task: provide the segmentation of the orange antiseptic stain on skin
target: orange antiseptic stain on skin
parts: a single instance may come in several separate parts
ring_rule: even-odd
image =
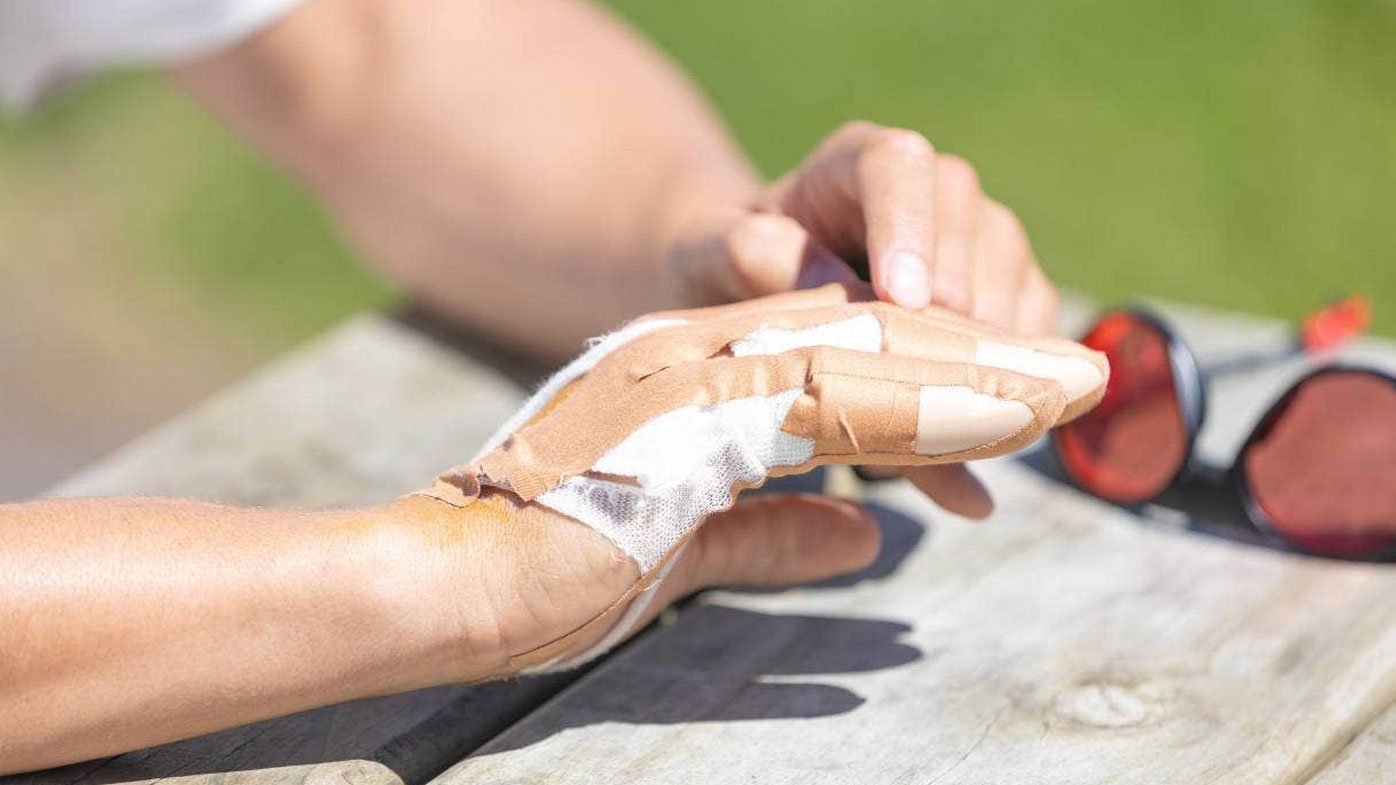
[[[339,534],[355,536],[366,534],[374,530],[382,522],[372,515],[375,508],[370,508],[365,510],[356,510],[351,514],[339,518],[335,520],[332,530]]]
[[[518,502],[510,496],[504,493],[490,489],[485,489],[475,503],[464,509],[476,514],[477,519],[503,522],[511,520],[517,515],[519,508]]]
[[[403,520],[414,528],[427,534],[431,539],[440,543],[453,543],[463,540],[467,531],[477,519],[467,511],[475,506],[463,507],[456,507],[429,497],[412,495],[404,497],[397,502],[398,508],[395,512]]]
[[[508,492],[492,489],[486,489],[465,507],[455,507],[429,497],[419,497],[424,505],[410,513],[419,524],[430,527],[434,535],[443,541],[452,542],[464,539],[481,526],[503,525],[516,530],[528,519],[534,505],[522,504]]]

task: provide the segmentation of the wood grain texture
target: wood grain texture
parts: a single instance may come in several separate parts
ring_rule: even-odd
[[[1396,782],[1396,704],[1393,704],[1365,729],[1336,751],[1333,758],[1317,767],[1314,775],[1307,785],[1352,785],[1356,783],[1371,784]]]
[[[522,401],[522,391],[488,369],[386,318],[366,315],[350,321],[329,334],[276,361],[246,381],[223,392],[183,416],[141,438],[54,489],[54,495],[85,496],[138,493],[202,498],[253,505],[307,508],[371,504],[426,486],[440,469],[465,460]]]
[[[465,459],[522,400],[519,388],[486,368],[384,317],[362,317],[350,322],[113,455],[54,490],[55,495],[159,494],[246,504],[305,508],[370,504],[427,485],[438,470]],[[284,785],[346,780],[356,785],[420,783],[478,746],[571,680],[565,676],[465,688],[442,688],[350,703],[263,722],[156,748],[49,771],[0,779],[6,785],[85,784],[175,777],[189,783],[250,782]]]
[[[874,493],[892,547],[863,579],[772,593],[710,592],[679,614],[676,622],[644,637],[436,780],[437,785],[542,782],[669,783],[1225,783],[1349,785],[1391,781],[1391,704],[1396,695],[1396,567],[1326,561],[1276,550],[1243,528],[1222,499],[1203,493],[1137,511],[1115,509],[1052,480],[1052,463],[1040,455],[979,466],[1000,504],[994,520],[977,526],[940,513],[901,485]],[[1291,365],[1219,381],[1203,453],[1221,460],[1301,366]],[[1271,323],[1174,309],[1205,363],[1276,345],[1285,331]],[[1390,343],[1369,340],[1354,354],[1396,368],[1396,351]]]

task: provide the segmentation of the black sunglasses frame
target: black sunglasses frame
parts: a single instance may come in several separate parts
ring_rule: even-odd
[[[1093,328],[1108,316],[1119,314],[1130,316],[1156,330],[1164,340],[1186,436],[1184,459],[1171,478],[1153,496],[1120,506],[1136,508],[1159,498],[1169,491],[1192,481],[1212,478],[1217,473],[1204,471],[1195,460],[1195,446],[1207,416],[1207,375],[1201,368],[1194,353],[1173,327],[1154,312],[1138,306],[1128,306],[1103,311],[1092,324]],[[1314,369],[1295,381],[1271,403],[1240,447],[1230,466],[1222,471],[1222,484],[1230,488],[1251,526],[1267,537],[1293,549],[1318,555],[1331,556],[1311,549],[1286,537],[1277,527],[1257,499],[1245,473],[1245,457],[1254,444],[1266,436],[1301,388],[1314,379],[1334,373],[1358,373],[1382,379],[1396,390],[1396,376],[1371,366],[1334,362]],[[1054,452],[1066,478],[1081,491],[1100,498],[1074,476],[1062,454],[1054,431],[1052,439]],[[1396,540],[1390,546],[1349,558],[1365,561],[1396,559]]]

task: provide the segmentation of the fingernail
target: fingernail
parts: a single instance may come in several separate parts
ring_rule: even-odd
[[[887,263],[886,286],[895,301],[905,307],[918,309],[927,307],[931,301],[931,283],[929,273],[922,258],[914,252],[897,252],[889,258]]]

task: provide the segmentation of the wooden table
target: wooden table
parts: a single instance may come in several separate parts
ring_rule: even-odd
[[[468,688],[442,688],[331,707],[134,753],[0,782],[89,784],[175,778],[203,783],[640,783],[1244,783],[1396,783],[1396,566],[1330,562],[1269,549],[1226,520],[1227,508],[1201,492],[1134,514],[1089,498],[1055,481],[1044,454],[980,465],[1000,505],[993,522],[977,526],[946,515],[898,484],[871,491],[887,536],[884,552],[872,569],[854,578],[778,592],[709,591],[588,672]],[[60,495],[148,493],[295,507],[367,504],[418,487],[437,470],[467,456],[521,399],[520,388],[492,369],[390,318],[359,317],[58,487]],[[1223,461],[1282,385],[1301,370],[1293,365],[1225,379],[1215,386],[1211,422],[1199,446],[1204,458]],[[1277,323],[1169,307],[1204,362],[1278,344],[1287,332]],[[1369,339],[1349,354],[1396,369],[1396,344]],[[824,481],[848,488],[847,475],[830,471]]]

